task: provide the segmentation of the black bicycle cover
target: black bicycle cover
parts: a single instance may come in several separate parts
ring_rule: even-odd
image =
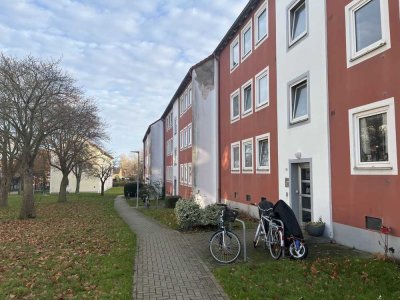
[[[273,211],[277,218],[278,218],[283,222],[285,229],[285,237],[293,236],[298,238],[300,239],[304,239],[303,234],[295,215],[292,209],[288,206],[286,202],[282,200],[280,200],[273,206]]]

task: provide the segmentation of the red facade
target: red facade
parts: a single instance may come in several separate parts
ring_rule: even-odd
[[[371,52],[369,58],[361,61],[348,67],[348,58],[346,54],[346,46],[349,47],[349,41],[346,42],[346,31],[350,25],[346,22],[345,7],[352,1],[346,0],[327,1],[328,31],[328,62],[330,121],[330,134],[332,177],[332,202],[333,222],[359,228],[366,228],[366,217],[374,217],[382,220],[383,225],[392,227],[394,235],[400,236],[400,223],[398,215],[400,208],[399,196],[400,188],[400,176],[396,174],[377,174],[372,167],[369,175],[367,169],[364,174],[353,174],[358,172],[351,163],[351,145],[353,137],[349,132],[349,127],[352,119],[351,114],[352,109],[387,99],[394,100],[394,113],[396,121],[393,125],[394,131],[390,127],[390,122],[388,118],[387,130],[400,142],[400,90],[399,86],[400,70],[400,42],[399,1],[388,0],[388,8],[390,35],[385,28],[383,31],[387,33],[386,46],[390,42],[390,48],[375,55]],[[400,156],[400,147],[398,145],[396,153],[398,159]],[[354,153],[358,155],[361,150],[357,147]],[[381,18],[383,19],[385,11],[381,9]],[[390,168],[381,172],[390,172]],[[387,160],[383,156],[380,160]],[[379,46],[375,51],[380,51]],[[393,155],[388,159],[393,160]]]
[[[274,202],[278,199],[278,172],[277,149],[277,127],[276,78],[276,65],[275,56],[276,50],[275,27],[275,1],[268,1],[267,13],[268,35],[256,48],[254,44],[256,20],[255,14],[260,6],[266,2],[261,2],[242,22],[223,48],[219,55],[219,124],[220,196],[220,200],[228,200],[247,204],[258,202],[262,196]],[[243,44],[242,29],[251,21],[252,27],[252,51],[245,60],[241,60],[237,68],[231,71],[231,64],[232,42],[239,36],[239,49]],[[240,107],[240,117],[236,122],[231,122],[231,109],[232,93],[239,90],[241,104],[243,100],[243,85],[252,79],[251,98],[253,103],[252,113],[244,117],[242,115],[242,103]],[[268,67],[269,76],[269,104],[255,112],[256,87],[256,74]],[[269,172],[258,173],[256,165],[257,156],[256,151],[257,144],[256,137],[265,134],[269,134]],[[243,141],[253,139],[252,155],[253,159],[253,170],[249,172],[244,172],[242,159],[244,152],[242,145]],[[238,142],[240,146],[240,171],[232,171],[232,144]]]

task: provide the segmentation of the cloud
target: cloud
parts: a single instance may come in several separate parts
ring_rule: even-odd
[[[62,66],[76,78],[80,86],[84,87],[87,95],[95,98],[101,111],[101,117],[108,122],[108,132],[111,138],[106,146],[116,155],[138,149],[142,149],[142,139],[148,125],[160,117],[191,65],[203,59],[213,51],[246,3],[242,0],[197,1],[191,0],[162,1],[158,0],[137,1],[125,0],[1,0],[0,5],[0,48],[9,54],[21,57],[30,54],[46,59],[51,58],[62,58]]]

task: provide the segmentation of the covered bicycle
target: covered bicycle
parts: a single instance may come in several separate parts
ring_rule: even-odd
[[[308,253],[308,246],[306,245],[302,231],[298,223],[295,215],[293,211],[283,200],[279,200],[274,206],[270,201],[265,200],[260,202],[258,206],[260,214],[260,222],[257,229],[253,243],[256,248],[261,237],[265,243],[265,247],[269,248],[273,258],[277,259],[281,256],[282,250],[287,246],[289,250],[290,256],[295,259],[303,259],[307,257]],[[271,245],[273,246],[271,251]]]

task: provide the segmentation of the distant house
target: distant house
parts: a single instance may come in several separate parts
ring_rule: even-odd
[[[90,171],[84,170],[81,177],[80,186],[80,192],[88,192],[101,193],[101,183],[100,179],[89,174]],[[113,157],[105,151],[94,145],[90,145],[90,148],[93,153],[94,158],[93,159],[92,164],[107,164],[113,161]],[[50,193],[59,193],[60,185],[62,177],[62,173],[57,169],[51,166],[50,171]],[[76,190],[77,181],[75,175],[71,172],[68,177],[69,183],[66,191],[73,194]],[[105,182],[104,190],[109,190],[112,186],[112,175]]]

